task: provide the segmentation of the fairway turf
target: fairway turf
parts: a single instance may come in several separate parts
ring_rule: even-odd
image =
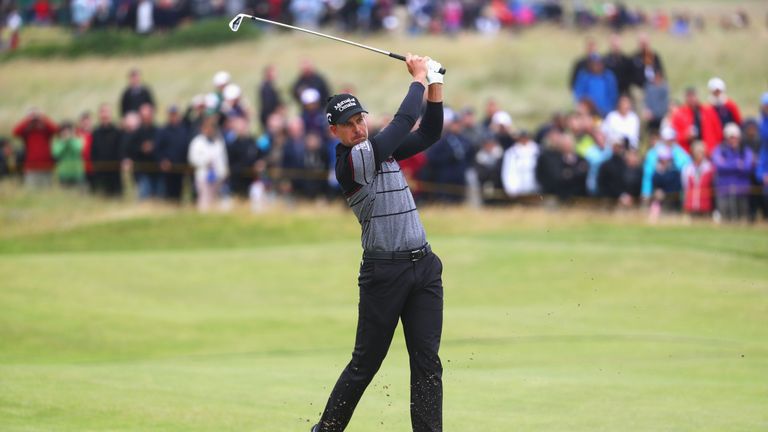
[[[356,319],[359,231],[353,216],[336,207],[252,216],[245,214],[199,216],[186,211],[156,210],[67,224],[45,223],[40,207],[61,213],[67,200],[54,196],[44,203],[7,196],[6,201],[43,227],[32,229],[0,208],[7,229],[0,234],[0,424],[2,431],[306,431],[319,416],[331,387],[351,355]],[[768,365],[768,231],[763,227],[714,227],[708,224],[648,226],[639,218],[513,210],[485,211],[426,209],[422,215],[433,247],[445,262],[445,323],[441,355],[445,366],[445,431],[754,431],[768,428],[768,392],[764,383]],[[399,328],[388,357],[360,404],[349,428],[352,432],[409,431],[407,355]],[[93,217],[95,203],[82,198],[80,207]],[[123,208],[112,203],[109,213]]]

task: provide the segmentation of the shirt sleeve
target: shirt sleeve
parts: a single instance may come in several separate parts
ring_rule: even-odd
[[[426,110],[418,129],[416,131],[409,133],[393,154],[393,157],[397,160],[403,160],[415,155],[427,149],[440,139],[443,127],[443,106],[442,102],[428,102]]]
[[[352,177],[355,183],[362,185],[370,184],[375,176],[377,164],[373,149],[367,141],[356,145],[350,150],[348,162],[352,170]]]
[[[374,147],[376,161],[379,163],[385,160],[392,155],[411,131],[420,114],[425,87],[422,83],[413,82],[410,86],[407,94],[393,119],[384,129],[371,139]]]

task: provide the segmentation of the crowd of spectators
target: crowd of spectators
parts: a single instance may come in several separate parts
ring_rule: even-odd
[[[670,211],[734,220],[768,216],[768,92],[760,98],[760,118],[743,118],[738,104],[726,95],[726,83],[716,76],[707,82],[708,94],[700,99],[695,87],[685,88],[683,102],[677,103],[667,83],[664,63],[645,35],[639,38],[637,52],[624,54],[617,36],[611,36],[606,53],[599,53],[595,41],[588,38],[584,55],[575,60],[568,82],[573,98],[572,110],[554,113],[549,121],[531,130],[517,127],[510,114],[501,108],[502,101],[488,100],[480,114],[471,108],[446,109],[443,136],[432,148],[401,163],[418,201],[493,205],[512,202],[524,204],[544,202],[556,205],[591,202],[617,208],[647,207],[652,217]],[[328,132],[323,103],[334,91],[355,93],[353,88],[332,89],[310,61],[304,61],[288,95],[282,94],[275,84],[276,69],[268,65],[256,90],[257,111],[250,109],[241,89],[224,70],[213,75],[211,92],[193,97],[188,107],[170,106],[164,123],[158,125],[152,89],[143,82],[140,70],[130,70],[126,87],[119,99],[119,118],[115,121],[110,103],[99,106],[95,124],[90,113],[84,113],[75,121],[55,122],[33,108],[12,131],[24,150],[16,154],[9,140],[3,140],[0,155],[0,175],[21,174],[29,187],[50,185],[54,179],[63,186],[81,187],[106,196],[122,196],[125,177],[131,176],[139,199],[153,198],[180,202],[188,189],[202,211],[227,203],[232,196],[248,199],[259,209],[272,198],[333,200],[339,196],[333,171],[335,142]],[[387,118],[369,117],[371,133],[386,125]],[[298,107],[299,115],[291,116],[289,106]]]
[[[169,31],[187,22],[213,17],[232,16],[243,13],[310,28],[333,26],[339,31],[349,32],[406,31],[410,34],[441,33],[450,35],[465,31],[494,34],[506,29],[519,30],[545,21],[580,28],[586,28],[601,25],[619,32],[625,28],[641,26],[682,36],[705,29],[705,20],[702,16],[683,11],[669,12],[661,9],[650,12],[638,7],[632,8],[619,1],[578,1],[565,3],[560,0],[350,0],[146,0],[0,0],[0,47],[17,48],[19,41],[19,30],[22,25],[45,26],[55,25],[71,27],[78,34],[94,29],[117,28],[130,29],[139,34]],[[725,29],[737,29],[751,26],[749,16],[743,9],[721,16],[719,25]]]

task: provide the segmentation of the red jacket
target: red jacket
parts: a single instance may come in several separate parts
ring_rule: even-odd
[[[740,126],[742,125],[742,119],[739,107],[732,99],[726,99],[726,101],[722,104],[730,113],[735,123]]]
[[[83,143],[82,158],[84,162],[84,167],[86,174],[93,174],[93,167],[91,155],[92,149],[92,133],[89,131],[77,130],[76,134],[82,139]]]
[[[705,160],[698,165],[692,162],[685,167],[682,172],[682,184],[684,192],[684,208],[686,212],[693,213],[708,213],[712,211],[713,207],[713,182],[715,171],[714,167],[709,161]]]
[[[37,125],[33,125],[31,117],[27,117],[15,126],[12,134],[24,141],[25,154],[24,171],[30,170],[49,171],[53,169],[54,163],[51,153],[51,142],[53,137],[57,131],[57,126],[48,118],[41,116],[40,121]]]
[[[706,148],[706,152],[708,156],[723,140],[722,125],[716,111],[711,105],[701,104],[699,106],[701,118],[701,129],[700,133]],[[690,143],[689,133],[694,123],[694,117],[693,110],[687,105],[682,105],[675,110],[671,115],[671,123],[677,134],[677,141],[690,155]]]

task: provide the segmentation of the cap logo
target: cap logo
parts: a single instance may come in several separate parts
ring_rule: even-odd
[[[357,106],[357,104],[354,98],[348,98],[341,101],[334,106],[334,109],[339,112],[342,112],[351,107]]]
[[[332,115],[331,113],[327,113],[327,120],[330,125],[332,122]]]

